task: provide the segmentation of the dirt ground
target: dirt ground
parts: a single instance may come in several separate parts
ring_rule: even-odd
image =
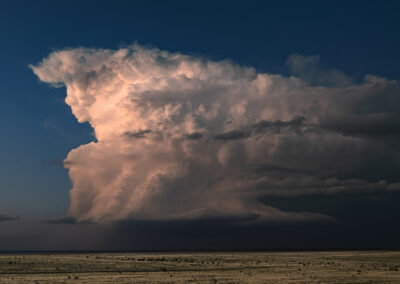
[[[400,251],[358,251],[356,252],[277,252],[203,253],[96,253],[62,254],[0,254],[0,283],[129,283],[266,283],[400,283]]]

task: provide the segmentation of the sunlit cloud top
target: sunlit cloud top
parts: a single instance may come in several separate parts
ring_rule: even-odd
[[[79,122],[89,122],[98,140],[71,150],[64,162],[74,186],[70,193],[71,203],[68,215],[80,221],[107,222],[129,219],[152,220],[221,217],[227,216],[254,221],[285,220],[291,221],[328,220],[329,216],[311,212],[286,212],[260,202],[271,196],[298,196],[312,194],[344,194],[350,192],[398,191],[400,184],[378,176],[368,179],[361,176],[344,177],[338,173],[356,173],[363,165],[366,154],[370,161],[381,163],[386,159],[399,164],[400,156],[392,141],[397,141],[400,125],[398,106],[400,102],[400,87],[398,82],[367,74],[360,84],[338,70],[327,70],[319,67],[319,56],[310,57],[294,54],[286,62],[293,76],[258,73],[254,68],[240,66],[230,61],[217,61],[135,45],[117,50],[79,48],[54,51],[40,63],[30,67],[40,80],[57,87],[65,86],[67,91],[66,101]]]

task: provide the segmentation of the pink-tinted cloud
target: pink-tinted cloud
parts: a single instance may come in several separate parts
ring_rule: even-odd
[[[367,152],[373,151],[378,158],[385,154],[388,146],[364,129],[363,135],[346,129],[347,122],[379,120],[379,124],[388,125],[399,117],[392,105],[399,102],[399,83],[368,75],[361,84],[356,84],[337,71],[323,73],[323,82],[329,82],[329,86],[314,85],[295,77],[257,73],[255,69],[242,67],[228,61],[213,61],[186,55],[133,45],[128,48],[116,50],[76,48],[53,52],[39,64],[31,67],[40,80],[56,86],[65,86],[67,90],[66,102],[79,122],[89,122],[94,130],[97,141],[79,147],[71,151],[65,161],[73,184],[70,194],[71,204],[68,214],[81,221],[108,222],[125,219],[183,219],[203,217],[257,215],[260,220],[314,220],[328,217],[315,213],[303,213],[285,212],[258,202],[260,197],[269,195],[294,196],[309,194],[332,194],[352,191],[397,190],[399,184],[382,181],[370,182],[357,178],[339,179],[334,173],[339,169],[358,170]],[[291,61],[299,71],[299,57],[291,57]],[[379,99],[385,106],[380,108],[373,102]],[[389,132],[398,133],[395,125]]]

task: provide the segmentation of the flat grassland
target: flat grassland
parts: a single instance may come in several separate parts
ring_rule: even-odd
[[[27,254],[0,254],[0,283],[111,283],[186,283],[190,282],[213,283],[357,283],[400,283],[400,251],[348,251],[344,252],[273,252],[207,253],[104,253],[50,254],[41,253]]]

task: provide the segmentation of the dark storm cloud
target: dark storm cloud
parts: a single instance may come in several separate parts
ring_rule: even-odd
[[[354,136],[367,137],[379,139],[389,139],[387,138],[400,139],[400,119],[397,115],[386,113],[381,114],[376,114],[366,115],[354,117],[348,119],[336,120],[330,121],[321,125],[322,128],[328,129],[344,134],[342,135]]]
[[[303,126],[307,126],[305,123],[305,117],[300,116],[288,121],[283,121],[279,120],[275,121],[262,120],[250,126],[248,130],[234,130],[224,133],[213,136],[213,139],[218,140],[226,141],[240,139],[244,139],[256,134],[260,134],[268,132],[271,132],[276,134],[281,132],[281,130],[289,128],[291,130],[299,130],[299,128]]]
[[[251,134],[250,132],[246,132],[241,130],[233,130],[231,131],[213,136],[214,139],[217,140],[221,140],[225,141],[232,140],[241,139],[249,137]]]
[[[203,219],[184,221],[125,221],[114,225],[112,231],[109,235],[109,243],[123,249],[138,249],[138,243],[141,249],[183,250],[188,249],[212,250],[287,249],[299,248],[306,249],[320,248],[337,249],[355,249],[400,248],[398,240],[400,229],[396,224],[400,221],[397,208],[400,194],[392,194],[388,196],[384,194],[380,194],[372,196],[368,194],[352,194],[344,196],[325,196],[315,195],[296,198],[269,197],[261,201],[286,210],[307,211],[318,211],[328,215],[335,216],[336,221],[294,222],[283,222],[255,223],[231,219]]]
[[[157,221],[125,221],[113,225],[112,232],[108,235],[109,239],[109,243],[115,245],[116,249],[121,248],[137,249],[139,243],[141,249],[148,250],[198,250],[263,249],[274,249],[278,248],[288,241],[289,235],[284,231],[289,231],[294,226],[297,228],[308,228],[323,227],[327,224],[334,225],[336,222],[308,222],[304,223],[292,222],[284,222],[254,223],[255,216],[250,216],[238,218],[205,218],[193,220]],[[301,245],[303,240],[296,242],[293,234],[292,236],[292,244]]]
[[[261,174],[262,175],[269,173],[274,173],[293,174],[297,174],[304,173],[303,169],[298,169],[285,167],[275,164],[253,164],[247,166],[250,171]]]
[[[143,138],[147,135],[145,134],[151,133],[151,130],[147,129],[145,130],[143,130],[135,132],[129,132],[129,131],[124,133],[125,136],[133,138]]]
[[[276,121],[272,121],[262,120],[251,126],[252,130],[256,133],[262,133],[268,131],[268,130],[272,132],[279,133],[281,130],[281,128],[288,128],[297,129],[302,126],[306,126],[305,122],[306,118],[302,116],[298,116],[289,121],[282,121],[278,120]]]
[[[192,132],[194,133],[187,134],[186,137],[187,139],[191,140],[195,140],[199,139],[203,137],[203,134],[196,132]]]

